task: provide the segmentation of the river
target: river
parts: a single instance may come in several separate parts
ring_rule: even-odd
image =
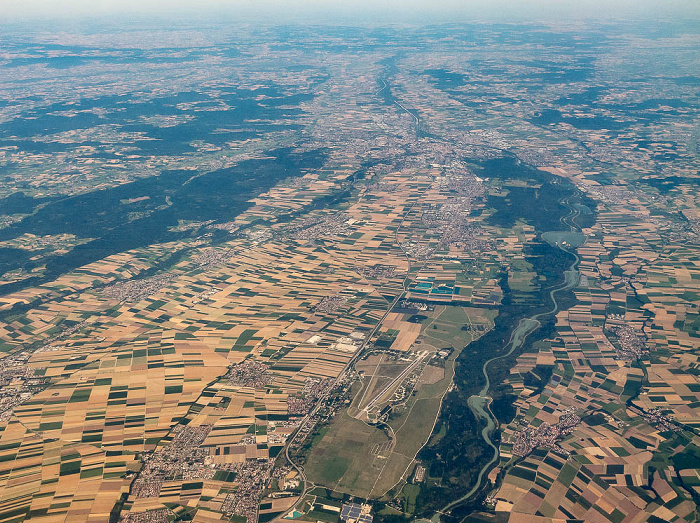
[[[556,294],[573,288],[579,284],[579,274],[576,268],[580,260],[576,252],[568,250],[562,243],[555,243],[559,249],[574,256],[574,260],[564,275],[564,282],[549,291],[549,297],[552,303],[551,310],[538,313],[520,320],[517,326],[513,331],[507,344],[499,351],[499,355],[487,360],[482,367],[482,372],[485,379],[484,385],[478,393],[469,397],[468,404],[470,408],[478,418],[486,423],[481,432],[481,436],[488,446],[493,449],[493,456],[480,470],[475,484],[465,495],[451,502],[435,513],[431,520],[435,523],[439,521],[440,515],[445,514],[460,504],[468,500],[482,488],[483,477],[498,460],[499,456],[498,446],[492,441],[492,436],[497,426],[497,420],[490,408],[491,398],[487,395],[491,385],[491,379],[489,375],[489,367],[492,362],[510,356],[513,352],[522,347],[527,337],[541,325],[541,318],[556,314],[559,310]],[[568,200],[561,202],[568,207],[570,211],[568,215],[561,218],[561,221],[570,227],[571,231],[580,233],[580,228],[575,225],[575,218],[580,214],[580,210],[572,206]]]

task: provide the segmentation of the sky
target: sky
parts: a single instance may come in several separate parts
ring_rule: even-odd
[[[515,20],[559,20],[637,18],[668,19],[686,18],[700,19],[700,0],[306,0],[0,0],[0,16],[7,20],[42,18],[77,18],[101,16],[136,16],[149,15],[172,16],[226,16],[243,19],[276,22],[331,22],[374,21],[381,23],[420,21]]]

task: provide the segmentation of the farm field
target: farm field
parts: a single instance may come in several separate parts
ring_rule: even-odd
[[[286,523],[292,520],[340,523],[350,512],[363,514],[361,523],[488,521],[653,523],[700,520],[700,378],[700,264],[698,34],[693,20],[497,24],[465,22],[376,26],[248,24],[223,18],[168,21],[128,19],[47,25],[0,21],[0,313],[0,523],[177,523]]]

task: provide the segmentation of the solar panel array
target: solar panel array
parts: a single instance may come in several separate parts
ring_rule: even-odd
[[[367,513],[363,513],[363,508],[361,505],[353,503],[349,503],[343,505],[340,517],[341,521],[353,521],[359,523],[372,523],[373,517]]]

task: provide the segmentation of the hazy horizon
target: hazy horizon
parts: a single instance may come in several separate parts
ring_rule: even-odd
[[[438,0],[429,2],[418,0],[373,2],[369,0],[353,0],[340,4],[323,0],[302,1],[298,0],[283,1],[273,0],[228,2],[220,0],[204,0],[196,4],[183,0],[65,0],[57,3],[47,0],[0,0],[4,20],[11,22],[54,19],[60,20],[109,16],[126,17],[174,17],[185,16],[199,18],[222,16],[248,21],[252,20],[275,23],[290,22],[350,23],[354,21],[382,23],[422,22],[507,21],[539,20],[563,22],[582,19],[607,20],[624,18],[641,19],[657,19],[700,18],[700,6],[696,0],[670,0],[665,2],[624,0],[612,3],[598,0],[559,2],[552,0],[480,0],[468,2],[452,0]]]

